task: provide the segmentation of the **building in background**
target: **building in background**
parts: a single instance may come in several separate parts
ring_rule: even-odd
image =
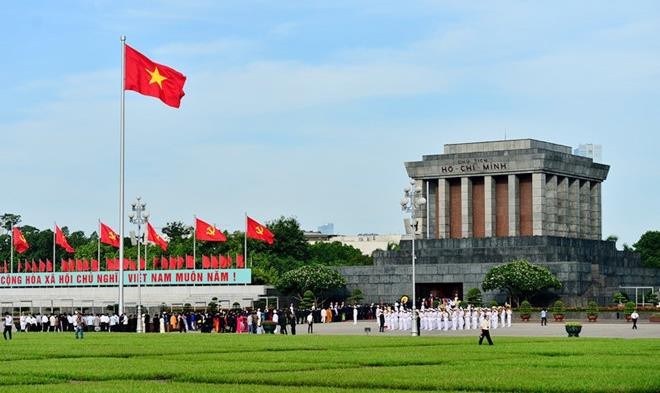
[[[359,250],[364,255],[370,256],[377,250],[387,251],[390,245],[398,246],[402,238],[402,235],[396,234],[388,234],[384,235],[374,234],[342,235],[325,235],[320,232],[305,232],[304,235],[309,244],[313,244],[321,242],[325,242],[330,243],[335,241],[347,245],[351,246]]]
[[[319,232],[324,235],[334,235],[334,224],[332,223],[327,223],[327,224],[319,226],[317,229],[318,231]]]
[[[572,152],[576,155],[591,158],[594,162],[601,163],[602,161],[602,145],[598,144],[581,144]]]

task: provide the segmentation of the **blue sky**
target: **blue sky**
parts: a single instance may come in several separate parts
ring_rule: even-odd
[[[98,218],[115,227],[118,223],[118,155],[120,72],[120,34],[126,34],[128,43],[154,60],[179,70],[188,76],[182,108],[176,111],[151,98],[126,93],[127,168],[126,189],[127,203],[140,194],[146,201],[156,227],[173,220],[192,221],[193,213],[228,230],[242,229],[244,211],[261,220],[293,215],[307,230],[332,221],[338,233],[401,233],[402,218],[398,205],[407,177],[402,163],[440,152],[445,143],[530,137],[572,146],[582,143],[602,143],[605,163],[613,166],[603,188],[603,235],[617,234],[622,242],[634,243],[645,230],[660,229],[660,160],[657,150],[660,143],[660,2],[581,2],[343,1],[321,2],[109,1],[15,2],[3,4],[0,32],[1,69],[0,122],[2,173],[0,211],[22,214],[25,223],[44,228],[57,224],[92,231]]]

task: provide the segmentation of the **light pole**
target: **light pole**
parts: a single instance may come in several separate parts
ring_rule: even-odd
[[[138,297],[136,333],[143,333],[144,329],[142,320],[141,299],[141,283],[142,279],[141,275],[140,256],[140,251],[142,240],[142,236],[141,227],[148,222],[149,214],[146,210],[146,203],[142,202],[140,197],[137,197],[136,202],[132,203],[132,212],[129,213],[129,218],[130,222],[137,225],[137,270],[138,274],[137,287]],[[123,264],[123,260],[119,262]]]
[[[401,201],[401,208],[404,213],[410,213],[411,217],[410,224],[410,231],[412,235],[412,336],[418,336],[417,319],[418,317],[416,307],[416,284],[415,261],[416,257],[415,252],[416,221],[415,216],[415,209],[420,207],[426,204],[426,199],[421,196],[422,190],[422,186],[417,186],[415,179],[410,179],[410,186],[406,186],[404,189],[404,196]]]

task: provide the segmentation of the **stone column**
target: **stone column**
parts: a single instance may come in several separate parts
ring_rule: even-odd
[[[580,191],[579,207],[580,211],[579,216],[580,219],[579,224],[579,238],[591,239],[592,235],[591,208],[591,192],[590,181],[580,181]]]
[[[547,229],[545,225],[546,201],[545,199],[546,191],[546,173],[532,173],[532,232],[534,236],[541,236],[547,234]]]
[[[472,227],[472,183],[469,177],[461,177],[461,211],[462,219],[461,221],[462,237],[468,238],[473,236]]]
[[[557,236],[557,218],[558,214],[557,201],[557,194],[558,190],[557,177],[556,175],[546,175],[546,193],[545,197],[546,203],[545,224],[546,228],[546,235]]]
[[[590,217],[591,221],[591,238],[597,240],[602,239],[602,229],[601,206],[601,182],[591,182],[591,213]]]
[[[436,204],[437,208],[437,228],[436,237],[444,239],[450,237],[449,227],[450,229],[450,209],[449,186],[448,180],[441,178],[438,179],[437,200]]]
[[[485,229],[485,237],[494,237],[496,230],[496,202],[495,181],[492,176],[484,176],[484,197],[485,207],[484,211]]]
[[[566,217],[566,221],[568,228],[568,232],[567,236],[572,238],[578,237],[579,233],[579,216],[580,212],[579,205],[580,198],[579,187],[580,179],[569,179],[568,190],[567,213]]]
[[[519,184],[518,177],[514,174],[508,176],[508,208],[509,218],[509,236],[519,236],[520,233],[519,228],[520,219],[519,200]]]
[[[566,237],[568,236],[568,226],[567,222],[568,208],[568,187],[569,179],[566,177],[561,177],[561,179],[558,178],[557,183],[557,215],[556,230],[557,236]]]

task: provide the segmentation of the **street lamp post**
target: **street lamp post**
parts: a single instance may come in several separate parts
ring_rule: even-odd
[[[412,237],[412,336],[418,336],[419,334],[417,325],[416,294],[416,284],[415,261],[416,257],[415,252],[416,223],[415,214],[415,209],[420,207],[426,204],[426,199],[421,196],[422,190],[422,186],[417,186],[415,180],[411,179],[410,182],[410,186],[404,187],[404,196],[401,201],[401,208],[404,213],[410,213],[410,230]]]
[[[142,202],[140,197],[137,197],[136,202],[132,203],[132,212],[129,213],[129,218],[130,222],[137,225],[137,270],[138,274],[137,287],[138,297],[136,333],[144,333],[144,328],[142,319],[141,298],[141,283],[142,279],[141,274],[140,251],[142,240],[142,236],[141,227],[148,222],[149,214],[146,210],[146,203]],[[123,261],[119,262],[123,264]]]

